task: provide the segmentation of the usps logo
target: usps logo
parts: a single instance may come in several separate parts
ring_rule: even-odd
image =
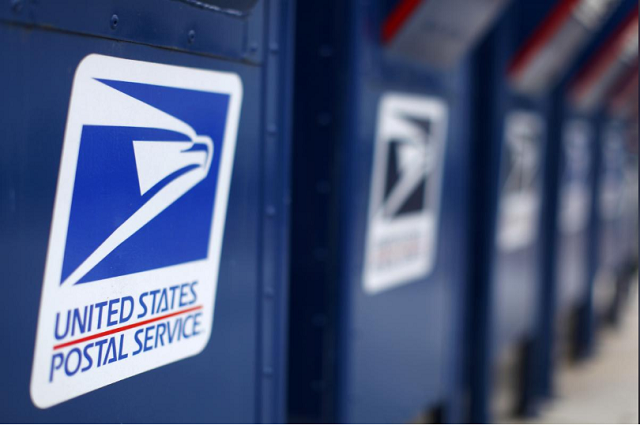
[[[502,183],[500,198],[498,232],[497,239],[498,247],[503,251],[507,252],[521,249],[531,244],[536,238],[538,226],[538,214],[540,206],[540,157],[542,142],[544,135],[544,124],[540,116],[533,112],[518,110],[508,114],[505,121],[504,152]]]
[[[598,200],[598,211],[602,219],[606,221],[614,220],[622,215],[624,198],[624,170],[625,166],[624,139],[624,128],[619,122],[611,121],[604,126],[603,133],[603,140],[601,174],[599,181]]]
[[[31,383],[31,395],[35,406],[46,408],[129,377],[199,353],[207,345],[212,328],[218,271],[242,96],[242,83],[236,74],[185,68],[95,55],[88,56],[79,64],[74,78],[64,140],[44,278]]]
[[[587,120],[579,119],[574,119],[567,122],[563,128],[563,156],[564,160],[560,191],[560,203],[558,224],[561,231],[566,234],[576,233],[584,229],[588,222],[589,213],[592,196],[590,187],[591,165],[591,152],[593,140],[592,128]]]
[[[365,291],[373,294],[405,284],[427,276],[432,269],[435,262],[440,196],[447,123],[447,108],[443,101],[437,98],[388,93],[382,97],[379,105],[376,141],[370,200],[363,278]]]

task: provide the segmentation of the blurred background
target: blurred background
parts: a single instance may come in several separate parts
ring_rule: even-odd
[[[4,0],[0,5],[0,91],[0,265],[2,270],[0,380],[0,422],[429,423],[638,423],[638,3],[634,0],[177,0],[101,1]],[[34,406],[30,393],[37,323],[67,122],[79,64],[90,54],[141,62],[224,72],[236,76],[241,85],[236,145],[223,139],[233,169],[222,212],[224,231],[213,236],[221,245],[218,270],[206,270],[214,279],[211,337],[203,352],[93,390],[44,410]],[[173,104],[160,96],[152,99],[171,113],[189,107],[207,125],[221,113],[197,101]],[[159,244],[145,253],[134,250],[118,258],[125,269],[146,256],[165,256]],[[151,73],[128,71],[123,64],[121,81],[151,80]],[[195,85],[185,73],[166,84],[182,88]],[[76,391],[79,380],[66,382],[65,390]],[[97,186],[110,184],[107,177],[96,179]],[[199,212],[211,206],[193,201]],[[125,199],[115,191],[112,205]],[[171,355],[168,345],[157,356]]]

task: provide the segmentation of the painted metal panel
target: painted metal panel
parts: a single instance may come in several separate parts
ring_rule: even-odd
[[[297,35],[294,122],[294,173],[292,207],[291,318],[289,386],[290,419],[295,421],[382,422],[406,422],[426,411],[440,412],[452,421],[459,415],[463,393],[461,383],[463,343],[462,334],[466,278],[468,187],[470,157],[468,132],[469,80],[466,63],[447,73],[411,61],[399,60],[382,46],[380,30],[385,17],[380,4],[347,3],[337,1],[329,4],[299,3],[297,21],[306,23]],[[433,269],[417,277],[371,291],[364,286],[366,236],[372,190],[372,178],[376,180],[374,161],[382,105],[388,97],[443,101],[448,110],[447,139],[444,155],[438,231]]]
[[[2,92],[0,130],[2,137],[0,223],[3,278],[7,291],[1,305],[2,331],[12,342],[3,347],[1,375],[3,419],[10,421],[59,422],[277,422],[284,421],[286,305],[288,146],[288,99],[290,92],[291,8],[290,2],[260,2],[247,16],[232,16],[183,3],[142,1],[133,3],[105,3],[13,2],[0,10],[0,35],[4,60],[1,75]],[[210,342],[201,354],[124,380],[48,409],[36,409],[28,395],[39,299],[64,131],[74,71],[85,56],[96,53],[125,59],[237,73],[243,84],[244,94],[220,265],[214,324]],[[111,17],[118,16],[115,26]]]

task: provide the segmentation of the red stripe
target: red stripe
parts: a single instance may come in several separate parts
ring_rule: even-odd
[[[625,73],[625,76],[619,80],[619,81],[611,91],[609,106],[611,110],[615,111],[623,108],[637,96],[638,80],[638,57],[637,54],[634,60],[635,65]]]
[[[556,5],[556,6],[513,58],[508,68],[508,75],[514,75],[520,73],[525,67],[561,28],[564,23],[568,20],[575,7],[581,0],[565,0]]]
[[[196,306],[164,315],[118,328],[113,329],[96,334],[53,346],[53,349],[56,350],[88,341],[96,339],[135,328],[172,317],[202,309],[202,306]]]
[[[605,41],[594,56],[576,78],[575,82],[570,89],[572,97],[578,98],[585,93],[589,86],[596,82],[597,80],[616,59],[628,38],[635,35],[631,31],[637,32],[638,18],[638,6],[636,6],[627,17],[617,28],[613,34]]]
[[[396,34],[408,18],[420,4],[423,0],[402,0],[385,20],[382,30],[382,39],[383,43],[389,42]]]

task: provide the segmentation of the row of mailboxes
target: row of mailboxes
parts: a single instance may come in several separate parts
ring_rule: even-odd
[[[538,400],[550,394],[557,294],[579,290],[573,286],[587,287],[590,277],[586,272],[565,283],[566,275],[556,276],[556,226],[567,220],[557,216],[559,184],[558,172],[562,149],[562,88],[567,75],[591,40],[603,37],[602,24],[620,18],[611,14],[624,7],[614,2],[514,2],[475,54],[478,70],[475,74],[479,100],[476,106],[475,130],[477,137],[475,204],[487,206],[476,218],[476,224],[482,231],[476,250],[478,257],[475,266],[476,301],[472,308],[474,323],[468,328],[476,330],[475,355],[485,366],[471,370],[472,417],[485,422],[492,417],[497,391],[506,391],[513,396],[508,408],[523,414],[535,412]],[[566,266],[576,268],[575,261],[587,263],[588,252],[575,245],[560,249],[573,257],[560,259],[559,270],[564,271]],[[590,204],[586,201],[580,205],[572,205],[574,217],[567,218],[571,225],[579,226],[575,213],[589,216]],[[512,363],[506,390],[500,388],[504,380],[497,371],[504,362]],[[574,204],[579,204],[582,193],[577,184],[571,186]],[[588,178],[572,175],[571,180]],[[586,192],[594,185],[587,182]]]
[[[576,310],[578,350],[591,348],[596,288],[628,279],[638,247],[624,235],[637,234],[637,198],[632,197],[637,174],[626,151],[636,111],[629,110],[628,56],[638,48],[624,43],[614,56],[623,61],[601,88],[597,74],[583,90],[601,90],[591,112],[576,107],[569,94],[573,78],[620,22],[637,35],[637,15],[629,1],[414,0],[301,2],[254,0],[147,2],[72,5],[15,1],[0,10],[0,32],[6,64],[0,71],[3,94],[0,127],[0,249],[6,295],[0,302],[3,337],[0,421],[162,422],[380,422],[492,420],[498,367],[506,353],[515,352],[517,413],[532,413],[541,397],[550,394],[556,319]],[[628,113],[610,119],[601,111],[614,80],[618,81],[616,102]],[[605,304],[617,306],[625,291],[622,283]]]
[[[588,235],[559,251],[573,256],[557,260],[564,275],[555,276],[556,226],[580,228],[595,219],[583,192],[597,189],[589,173],[564,169],[563,179],[571,182],[558,187],[560,156],[582,150],[578,126],[567,125],[567,148],[561,150],[562,90],[568,71],[589,56],[588,42],[601,39],[628,13],[632,3],[551,2],[503,3],[501,19],[470,58],[458,62],[434,48],[427,34],[439,41],[438,20],[462,3],[411,6],[408,1],[368,8],[353,4],[345,13],[321,6],[298,7],[299,20],[307,22],[314,16],[318,27],[334,29],[320,38],[316,27],[306,25],[297,52],[297,72],[312,69],[313,88],[304,80],[296,84],[294,140],[317,140],[313,147],[294,145],[294,175],[301,179],[293,184],[291,312],[303,311],[305,321],[291,324],[289,356],[303,363],[289,379],[291,415],[297,420],[409,420],[422,413],[451,419],[465,402],[472,420],[485,421],[492,417],[495,371],[504,352],[516,350],[516,408],[519,413],[533,413],[540,397],[551,394],[552,355],[557,314],[568,302],[584,316],[585,299],[591,299],[591,272],[566,270],[594,263],[587,248],[595,244]],[[455,367],[454,349],[464,351],[462,367],[453,373],[444,358]],[[409,189],[408,181],[423,185],[421,199]],[[424,153],[417,146],[422,134],[428,136]],[[441,169],[417,158],[422,156],[441,163]],[[446,139],[437,121],[447,122]],[[557,196],[573,204],[559,207]],[[415,374],[431,378],[419,385]],[[410,221],[422,214],[421,225]],[[467,327],[458,328],[462,316]],[[440,8],[439,16],[428,14]],[[414,167],[425,167],[422,175]]]
[[[628,55],[629,42],[633,30],[633,17],[637,15],[632,2],[622,2],[610,11],[610,15],[567,70],[552,93],[553,109],[549,119],[551,141],[545,162],[547,167],[545,195],[546,207],[543,213],[546,221],[543,266],[543,299],[540,326],[541,335],[538,385],[541,395],[548,397],[554,394],[553,376],[559,362],[568,356],[573,359],[583,358],[591,352],[593,344],[593,306],[595,273],[602,263],[598,250],[598,223],[603,219],[596,199],[601,197],[600,183],[602,150],[604,145],[603,131],[614,87],[629,78]],[[617,272],[616,280],[622,282],[630,281],[629,276]],[[635,238],[627,241],[635,244]]]

